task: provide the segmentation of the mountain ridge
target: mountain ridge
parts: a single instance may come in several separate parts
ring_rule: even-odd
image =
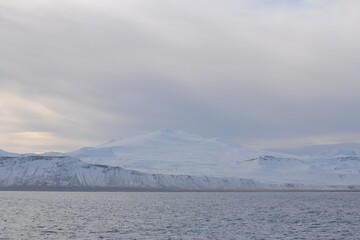
[[[245,187],[245,182],[254,184],[256,190],[260,187],[289,189],[289,186],[295,186],[295,189],[310,187],[315,188],[333,186],[343,188],[360,185],[360,157],[352,151],[336,150],[317,155],[299,156],[248,148],[215,138],[206,138],[181,131],[174,131],[167,128],[147,134],[128,138],[112,140],[96,147],[85,147],[73,152],[67,153],[50,152],[42,154],[19,154],[0,151],[0,186],[6,187],[6,179],[13,179],[12,186],[19,181],[23,184],[30,183],[32,187],[42,182],[48,187],[55,182],[62,186],[61,181],[68,179],[78,184],[70,187],[112,187],[115,182],[117,188],[154,188],[161,189],[165,188],[196,189],[204,188],[209,189],[222,188],[229,189],[233,188],[237,189]],[[86,180],[91,185],[83,185],[81,178]],[[139,181],[148,184],[143,186],[137,185]],[[64,171],[60,169],[70,169],[70,171]],[[58,180],[54,181],[54,177],[58,176]],[[134,175],[142,176],[136,179]],[[35,180],[30,176],[36,176]],[[103,180],[107,178],[110,182]],[[53,165],[49,166],[52,160]]]
[[[310,156],[298,156],[294,155],[248,148],[214,138],[204,138],[200,136],[180,131],[175,131],[167,129],[157,131],[134,137],[117,140],[91,148],[82,149],[68,154],[89,163],[105,164],[112,166],[119,166],[140,171],[159,174],[186,174],[198,176],[245,178],[264,180],[285,180],[308,181],[331,184],[355,184],[360,183],[360,162],[360,158],[351,151],[334,150],[325,154]]]
[[[213,178],[205,176],[200,177],[187,175],[177,175],[149,174],[131,170],[127,170],[120,167],[112,167],[104,165],[87,164],[77,159],[64,155],[44,155],[30,154],[28,155],[0,157],[0,189],[19,188],[43,188],[64,189],[69,188],[92,189],[96,188],[101,189],[107,189],[109,188],[118,189],[179,190],[257,190],[266,189],[271,190],[296,189],[300,190],[309,189],[332,189],[332,187],[307,183],[287,182],[265,182],[249,179]]]

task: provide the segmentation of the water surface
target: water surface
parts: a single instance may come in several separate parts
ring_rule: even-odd
[[[0,192],[0,239],[156,239],[277,239],[360,239],[360,193],[349,192],[345,193],[335,192],[248,192],[227,193],[185,192],[168,193],[146,192],[5,192]]]

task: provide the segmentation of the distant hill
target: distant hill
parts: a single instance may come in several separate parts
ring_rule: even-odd
[[[0,149],[0,156],[14,156],[18,155],[18,154],[5,151]]]
[[[7,156],[0,157],[0,189],[43,190],[67,190],[71,189],[82,190],[99,190],[103,189],[114,190],[161,190],[165,191],[180,190],[259,190],[263,189],[274,190],[319,189],[329,189],[328,186],[317,185],[292,182],[265,182],[248,179],[214,178],[204,176],[200,177],[185,175],[177,175],[149,174],[131,170],[126,170],[119,167],[112,167],[101,165],[87,164],[77,159],[63,155],[46,155],[28,154],[14,157]]]
[[[195,176],[205,176],[227,178],[243,178],[264,180],[297,181],[339,185],[360,184],[360,158],[352,151],[335,150],[320,155],[308,156],[298,156],[287,154],[260,150],[248,148],[232,143],[213,138],[206,138],[185,132],[163,129],[158,131],[143,135],[124,139],[115,139],[96,147],[83,148],[67,154],[73,157],[78,158],[88,163],[116,166],[150,173],[165,174],[183,174]]]

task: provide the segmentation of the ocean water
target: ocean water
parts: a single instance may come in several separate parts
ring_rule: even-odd
[[[140,192],[5,192],[0,192],[0,239],[142,239],[277,239],[332,239],[336,240],[347,239],[360,239],[360,193],[348,192],[259,192],[213,193],[200,192],[194,193],[178,192],[174,193]]]

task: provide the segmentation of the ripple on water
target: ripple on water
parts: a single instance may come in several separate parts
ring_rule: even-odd
[[[337,239],[352,240],[357,239],[360,231],[360,193],[354,193],[179,193],[128,193],[124,192],[114,193],[56,192],[1,192],[0,199],[0,240],[11,239],[148,239],[253,239]]]

